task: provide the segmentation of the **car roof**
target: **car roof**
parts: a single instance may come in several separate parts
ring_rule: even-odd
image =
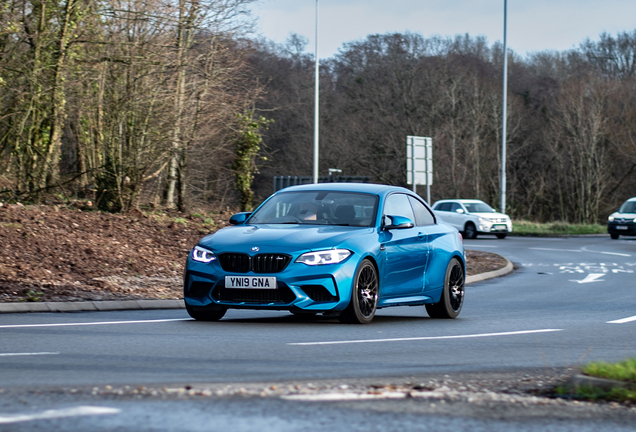
[[[629,198],[626,202],[631,202],[636,201],[636,197],[631,197],[633,198]]]
[[[471,203],[485,203],[484,201],[475,199],[443,199],[445,200],[440,200],[435,203],[435,204],[439,203],[450,202]]]
[[[368,193],[380,195],[392,192],[401,192],[412,193],[411,191],[403,187],[368,183],[319,183],[317,184],[310,184],[291,186],[280,190],[276,193],[284,192],[299,191],[332,191],[355,192]]]

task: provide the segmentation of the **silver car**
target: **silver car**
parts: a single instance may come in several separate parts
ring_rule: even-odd
[[[487,204],[481,200],[469,199],[454,199],[450,200],[441,200],[436,202],[432,207],[436,215],[445,223],[454,227],[462,233],[466,239],[474,239],[480,234],[494,234],[497,238],[502,239],[513,230],[511,219],[508,215],[497,212]]]

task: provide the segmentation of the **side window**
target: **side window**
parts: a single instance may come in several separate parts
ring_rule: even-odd
[[[449,211],[454,212],[457,210],[462,208],[459,203],[450,203],[451,205]]]
[[[442,203],[436,207],[435,210],[438,211],[450,211],[450,203]]]
[[[420,201],[413,197],[409,196],[409,200],[412,206],[415,216],[415,222],[417,226],[430,225],[434,224],[435,220],[433,216],[429,210]]]
[[[409,202],[409,197],[404,194],[391,194],[387,199],[385,203],[384,211],[384,215],[390,215],[407,217],[408,218],[415,223],[415,216]]]

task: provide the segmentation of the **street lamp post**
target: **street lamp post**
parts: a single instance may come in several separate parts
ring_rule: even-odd
[[[501,157],[501,184],[500,207],[500,212],[505,214],[506,206],[506,133],[507,111],[507,0],[504,0],[504,14],[503,59],[503,90],[502,113],[502,134]]]
[[[314,129],[314,144],[313,167],[313,181],[316,185],[318,183],[319,163],[319,70],[318,47],[318,0],[316,0],[315,11],[315,84]]]

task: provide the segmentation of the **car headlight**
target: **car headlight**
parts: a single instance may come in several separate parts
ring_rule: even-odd
[[[351,251],[344,249],[335,249],[316,252],[311,252],[305,253],[298,257],[295,262],[313,266],[318,265],[334,264],[339,263],[349,257],[352,253]]]
[[[490,219],[479,217],[479,223],[482,224],[490,224],[492,223]]]
[[[199,246],[195,246],[192,251],[192,259],[199,262],[208,263],[215,260],[216,258],[215,254],[211,251],[200,247]]]
[[[614,219],[614,216],[609,216],[608,219],[609,222],[614,221],[615,217]]]

